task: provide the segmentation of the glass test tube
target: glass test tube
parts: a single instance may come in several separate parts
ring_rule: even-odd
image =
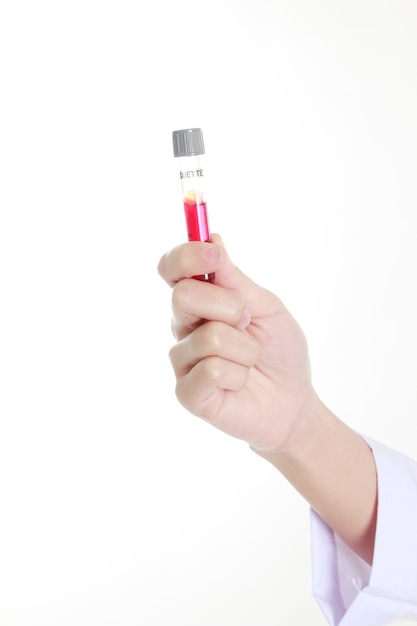
[[[183,203],[189,241],[210,241],[210,235],[206,199],[204,162],[205,158],[205,151],[202,131],[199,127],[173,131],[173,144],[174,156],[178,161],[180,178],[182,187]],[[198,279],[213,282],[214,277],[211,273],[206,275],[197,276]]]

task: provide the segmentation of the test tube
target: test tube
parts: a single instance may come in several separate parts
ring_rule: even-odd
[[[202,128],[190,128],[173,131],[173,144],[174,156],[178,162],[182,190],[184,211],[189,241],[200,241],[205,242],[210,241],[210,234],[206,201],[205,174],[204,168],[205,152]],[[199,279],[213,282],[214,274],[207,274],[195,277]]]

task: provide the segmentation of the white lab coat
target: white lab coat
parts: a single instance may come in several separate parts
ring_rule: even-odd
[[[417,621],[417,462],[366,437],[365,438],[373,451],[378,475],[378,510],[374,557],[372,568],[351,551],[335,534],[313,510],[311,514],[312,536],[313,593],[331,626],[382,626],[401,619]]]

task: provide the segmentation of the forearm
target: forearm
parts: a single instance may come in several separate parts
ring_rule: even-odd
[[[356,433],[334,415],[317,399],[309,414],[303,419],[302,424],[285,447],[279,450],[254,450],[260,455],[272,463],[300,493],[344,542],[367,562],[372,564],[375,533],[377,501],[377,479],[373,454],[366,442]]]

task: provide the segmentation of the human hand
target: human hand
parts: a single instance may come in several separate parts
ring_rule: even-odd
[[[302,330],[280,300],[272,293],[256,284],[241,272],[231,261],[220,237],[213,234],[211,243],[192,242],[179,245],[161,258],[158,268],[160,275],[173,288],[172,301],[172,329],[177,341],[169,353],[177,381],[176,392],[179,401],[192,413],[208,421],[226,433],[246,441],[256,450],[284,449],[306,416],[310,414],[317,401],[311,382],[307,344]],[[194,275],[215,273],[215,284],[194,279]]]
[[[172,302],[173,315],[172,328],[177,341],[170,354],[177,381],[176,390],[179,401],[191,412],[203,418],[230,435],[247,441],[254,451],[272,463],[303,496],[334,531],[368,563],[372,563],[375,532],[377,503],[376,473],[372,452],[365,441],[327,409],[316,395],[311,383],[307,344],[302,330],[283,304],[274,294],[254,283],[233,265],[219,236],[212,236],[212,243],[191,242],[178,246],[162,257],[159,266],[159,273],[173,289]],[[196,280],[193,276],[215,273],[215,284]]]

